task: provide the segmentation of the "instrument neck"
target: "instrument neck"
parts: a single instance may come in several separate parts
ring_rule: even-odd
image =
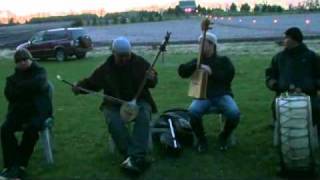
[[[204,46],[206,38],[206,32],[208,31],[204,30],[203,33],[201,45],[201,49],[198,57],[197,65],[197,69],[200,69],[203,58],[204,50]]]
[[[147,76],[148,76],[147,72],[148,74],[154,67],[162,51],[159,50],[156,56],[155,57],[153,62],[146,72],[142,81],[134,98],[134,100],[137,100],[142,92],[147,81]]]
[[[103,97],[105,99],[109,101],[117,104],[122,104],[127,102],[121,99],[110,96],[109,95],[101,94],[97,92],[93,91],[77,86],[77,88],[86,93],[94,95],[99,97]],[[73,83],[72,86],[74,86]]]

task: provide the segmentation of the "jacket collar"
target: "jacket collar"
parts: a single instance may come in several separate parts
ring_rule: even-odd
[[[291,49],[287,49],[287,48],[283,51],[286,53],[290,55],[297,55],[302,53],[308,50],[307,46],[303,43],[302,43],[296,47],[295,47]]]

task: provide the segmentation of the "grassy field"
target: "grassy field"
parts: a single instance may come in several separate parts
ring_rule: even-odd
[[[219,123],[216,116],[212,115],[205,116],[204,121],[210,144],[209,152],[205,154],[197,154],[194,149],[186,149],[180,158],[168,158],[155,149],[152,155],[155,161],[152,166],[141,178],[148,179],[249,179],[275,179],[278,162],[276,150],[272,145],[272,130],[269,126],[271,122],[270,104],[273,94],[267,90],[264,84],[264,69],[268,66],[271,56],[265,55],[253,54],[230,55],[237,70],[233,85],[234,94],[242,113],[241,122],[236,132],[238,143],[235,147],[224,153],[219,151],[217,145],[217,136],[219,132]],[[76,81],[89,75],[92,70],[104,61],[105,56],[98,56],[80,61],[72,60],[63,63],[49,62],[41,62],[47,69],[50,79],[55,86],[54,98],[55,118],[54,136],[56,165],[49,167],[45,166],[43,159],[41,145],[38,145],[29,165],[28,170],[31,179],[113,179],[126,178],[119,169],[119,164],[122,160],[122,156],[111,154],[108,150],[108,137],[107,128],[102,115],[98,109],[101,99],[89,96],[75,96],[71,93],[70,88],[54,79],[57,73],[72,81]],[[187,95],[189,81],[180,79],[176,72],[178,65],[197,55],[193,53],[176,53],[167,55],[165,63],[156,64],[159,74],[159,84],[152,92],[160,111],[175,107],[187,107],[191,100]],[[0,89],[4,89],[5,77],[13,72],[13,62],[0,60]],[[7,104],[2,92],[0,98],[0,107],[1,123],[4,119]],[[148,53],[145,57],[151,59],[153,53]],[[2,154],[0,159],[2,163]]]

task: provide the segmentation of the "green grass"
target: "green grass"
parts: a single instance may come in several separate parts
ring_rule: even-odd
[[[232,56],[237,71],[233,86],[235,97],[242,113],[241,122],[236,132],[238,145],[224,153],[217,150],[217,136],[219,132],[219,123],[217,117],[212,114],[204,117],[205,128],[208,135],[210,145],[208,154],[198,154],[192,149],[185,149],[181,157],[177,158],[169,158],[164,156],[156,148],[152,155],[155,160],[152,166],[142,177],[146,179],[182,179],[211,178],[220,179],[275,178],[278,161],[278,157],[272,145],[272,131],[268,126],[271,122],[270,104],[273,94],[266,89],[264,83],[264,70],[269,63],[270,57],[255,55],[243,55],[239,56]],[[103,62],[106,57],[98,57],[80,61],[74,60],[62,63],[50,62],[40,62],[48,70],[49,78],[55,86],[54,98],[55,118],[54,136],[55,149],[55,165],[51,167],[46,167],[43,159],[41,147],[39,143],[32,157],[28,170],[31,179],[91,179],[126,178],[119,169],[119,164],[122,160],[122,156],[110,154],[107,146],[108,134],[106,125],[102,115],[98,109],[101,101],[98,97],[86,96],[74,96],[69,87],[59,82],[55,78],[56,74],[60,74],[68,80],[76,81],[89,75],[93,69]],[[187,107],[191,100],[187,95],[189,81],[180,79],[176,72],[179,64],[188,60],[197,54],[168,54],[163,65],[160,60],[157,67],[159,74],[159,84],[152,92],[160,111],[175,107]],[[0,61],[0,89],[4,89],[5,77],[13,72],[13,64],[10,60]],[[0,98],[0,114],[3,122],[5,116],[7,104],[2,92]],[[151,59],[151,55],[146,58]],[[2,163],[2,154],[0,159]]]

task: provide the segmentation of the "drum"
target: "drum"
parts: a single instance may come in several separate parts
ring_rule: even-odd
[[[318,146],[317,128],[313,125],[312,120],[311,104],[310,97],[306,95],[302,94],[293,94],[283,93],[280,97],[276,98],[276,115],[275,134],[274,143],[279,146],[279,150],[281,165],[282,169],[286,171],[305,172],[313,171],[315,167],[315,151]]]

